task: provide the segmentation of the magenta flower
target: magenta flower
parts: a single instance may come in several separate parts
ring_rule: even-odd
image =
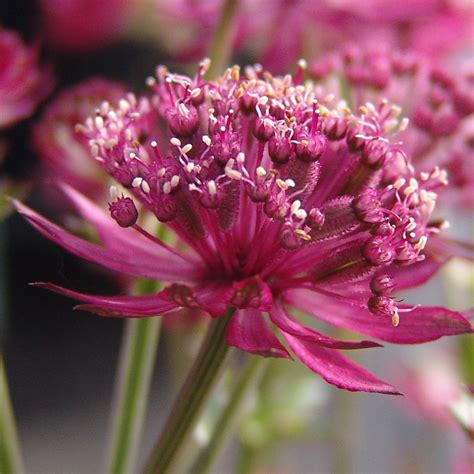
[[[48,174],[69,184],[87,195],[96,197],[105,193],[107,176],[96,165],[91,157],[87,137],[76,130],[76,125],[85,121],[88,116],[93,115],[102,102],[107,101],[116,106],[121,98],[125,95],[126,91],[125,87],[118,83],[99,78],[93,78],[87,80],[61,92],[47,107],[33,129],[33,142],[40,158],[46,165]]]
[[[227,343],[250,353],[289,359],[288,347],[305,365],[329,382],[343,389],[396,394],[397,390],[360,367],[339,351],[380,346],[375,341],[339,341],[300,323],[290,308],[308,313],[317,320],[391,342],[406,344],[426,342],[443,336],[471,332],[471,325],[461,314],[439,307],[411,307],[398,302],[392,293],[426,281],[440,264],[422,253],[428,239],[440,231],[440,223],[431,221],[437,190],[443,184],[438,171],[420,180],[400,146],[391,137],[399,129],[398,109],[384,101],[357,114],[320,95],[313,84],[300,85],[301,74],[275,78],[257,68],[246,68],[244,76],[236,66],[214,81],[204,82],[205,61],[194,78],[169,73],[164,67],[157,70],[157,78],[148,81],[153,93],[150,101],[129,96],[114,109],[105,103],[85,125],[93,156],[118,184],[111,189],[110,217],[90,201],[66,185],[63,190],[84,218],[95,227],[103,245],[88,242],[71,234],[17,202],[17,208],[40,232],[76,255],[115,271],[169,283],[161,293],[144,296],[98,296],[82,294],[51,284],[39,284],[84,302],[79,308],[106,316],[143,317],[199,310],[220,318],[230,306],[237,308],[227,328]],[[167,131],[167,140],[157,141],[153,135],[140,135],[134,123],[150,112],[151,105],[159,113],[161,127]],[[180,243],[173,249],[143,228],[143,217],[151,214],[175,233]],[[286,343],[286,348],[269,325],[270,321]],[[401,171],[398,157],[406,164]]]
[[[0,129],[8,128],[17,122],[28,117],[33,113],[37,106],[51,91],[53,84],[52,75],[48,69],[39,66],[39,57],[37,44],[29,47],[24,44],[16,32],[3,29],[0,29]]]

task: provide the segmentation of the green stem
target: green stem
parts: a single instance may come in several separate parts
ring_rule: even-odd
[[[234,30],[233,26],[234,20],[238,5],[238,0],[225,0],[221,11],[219,20],[213,37],[210,45],[209,56],[211,60],[211,64],[207,74],[210,79],[214,79],[227,66],[231,55]]]
[[[209,328],[193,365],[185,381],[178,394],[171,412],[160,437],[143,471],[148,474],[156,473],[163,474],[171,472],[177,461],[180,453],[188,440],[196,424],[208,398],[229,351],[229,347],[225,342],[226,327],[234,311],[232,307],[223,317],[214,319],[210,323]]]
[[[112,414],[111,442],[109,446],[106,464],[106,472],[116,474],[132,472],[136,460],[137,450],[143,425],[145,411],[148,399],[150,385],[156,354],[160,330],[161,318],[156,317],[141,319],[128,319],[125,323],[125,330],[121,350],[118,372],[116,381],[114,406]]]
[[[237,381],[233,392],[230,397],[228,403],[217,422],[208,444],[201,452],[189,472],[196,474],[203,474],[208,472],[227,437],[226,436],[229,430],[232,426],[234,420],[242,405],[249,388],[254,384],[252,384],[256,379],[256,374],[264,359],[258,356],[250,356],[241,378]]]
[[[247,444],[240,444],[236,473],[239,474],[249,474],[253,472],[253,468],[256,464],[258,457],[259,451],[255,448]]]
[[[0,355],[0,473],[5,474],[20,474],[25,472],[21,456],[19,441],[8,387],[7,378],[2,356]]]

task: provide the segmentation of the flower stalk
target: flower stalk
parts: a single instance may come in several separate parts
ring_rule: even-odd
[[[22,460],[17,430],[13,413],[13,409],[9,393],[7,378],[2,355],[0,353],[0,473],[10,473],[21,474],[25,472]]]
[[[248,360],[241,377],[236,383],[233,391],[230,395],[229,400],[221,415],[216,423],[208,444],[200,453],[190,470],[191,474],[203,474],[208,472],[216,458],[223,444],[227,440],[227,435],[232,427],[234,421],[241,408],[250,389],[255,383],[258,378],[256,377],[262,366],[264,359],[258,356],[249,356]]]
[[[238,0],[225,0],[223,4],[218,23],[210,46],[209,55],[211,59],[211,64],[207,74],[208,77],[212,79],[227,66],[232,52],[233,28],[234,19],[238,8]]]
[[[161,319],[157,318],[147,318],[140,320],[131,319],[126,321],[125,330],[120,359],[116,390],[117,394],[112,417],[112,439],[107,458],[106,472],[117,474],[130,472],[136,459],[136,452],[142,429],[144,416],[160,331]]]
[[[144,470],[146,474],[171,472],[177,461],[180,453],[186,444],[198,420],[226,358],[230,348],[225,342],[225,337],[227,326],[235,309],[231,307],[223,317],[212,320],[207,333],[194,363],[183,385],[176,398],[173,408],[160,437],[148,461]]]

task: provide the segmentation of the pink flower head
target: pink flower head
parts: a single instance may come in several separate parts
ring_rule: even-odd
[[[422,418],[445,427],[455,427],[454,419],[450,411],[450,404],[458,400],[463,392],[462,379],[457,369],[453,354],[442,352],[441,357],[435,353],[430,353],[426,356],[419,357],[408,366],[398,366],[396,370],[399,374],[400,386],[404,388],[406,396],[403,407],[409,409],[414,416]]]
[[[246,49],[268,68],[275,72],[290,67],[300,56],[314,58],[323,53],[353,42],[363,45],[383,43],[390,47],[410,48],[433,57],[450,52],[456,48],[469,47],[474,21],[474,8],[470,0],[401,0],[397,2],[390,0],[240,0],[234,22],[233,51],[237,52]],[[177,1],[155,0],[159,18],[165,27],[179,28],[179,32],[174,34],[177,40],[173,42],[163,41],[163,46],[173,49],[175,53],[189,58],[201,55],[207,50],[225,1],[221,0],[181,0]]]
[[[203,62],[195,78],[170,73],[163,67],[158,68],[156,80],[148,80],[153,93],[150,101],[129,96],[114,109],[108,105],[100,108],[100,113],[85,123],[94,157],[137,206],[116,202],[119,189],[113,187],[112,208],[121,212],[119,225],[104,212],[70,187],[63,188],[82,216],[95,226],[104,245],[90,243],[69,233],[17,202],[17,209],[43,234],[78,256],[116,271],[169,283],[161,293],[144,296],[95,296],[82,294],[50,284],[42,285],[85,302],[80,308],[107,316],[144,317],[195,309],[219,318],[231,307],[236,308],[227,330],[227,342],[245,351],[266,356],[289,358],[289,347],[300,360],[327,381],[343,389],[396,394],[397,390],[345,357],[340,351],[380,346],[375,341],[338,341],[298,322],[290,308],[297,309],[327,323],[395,343],[419,343],[472,330],[468,321],[461,314],[439,307],[409,307],[398,302],[391,292],[424,282],[438,266],[422,253],[426,242],[440,227],[430,221],[440,176],[419,180],[407,156],[402,174],[397,159],[404,152],[391,139],[398,128],[397,109],[384,101],[359,114],[336,106],[331,98],[320,98],[315,87],[288,76],[275,78],[258,68],[247,68],[244,75],[236,65],[214,81],[204,83],[203,76],[208,63]],[[154,107],[168,139],[157,141],[152,135],[140,137],[134,123]],[[152,214],[180,239],[176,248],[168,246],[140,225],[144,216]],[[285,341],[286,348],[269,326],[269,319]],[[138,223],[126,213],[138,209]],[[374,142],[384,149],[371,150]]]
[[[59,50],[71,52],[87,52],[104,46],[118,39],[124,30],[127,14],[133,2],[132,0],[40,0],[42,25],[49,43]]]
[[[34,145],[41,159],[46,163],[50,174],[70,184],[82,192],[94,196],[104,194],[106,176],[91,157],[87,137],[76,129],[76,125],[84,122],[86,118],[93,114],[105,100],[117,106],[121,97],[125,95],[126,91],[125,87],[118,83],[99,78],[92,78],[61,92],[45,110],[33,130],[33,139]]]
[[[34,45],[30,47],[26,46],[16,32],[3,29],[0,29],[0,129],[8,128],[17,122],[32,115],[38,105],[51,91],[53,84],[52,75],[48,69],[40,67],[38,63],[39,58],[38,47]]]
[[[444,201],[459,203],[471,208],[474,204],[474,175],[472,163],[474,156],[474,71],[456,74],[444,70],[428,62],[414,53],[394,51],[381,47],[372,47],[366,48],[347,47],[341,51],[325,57],[311,65],[310,72],[314,78],[338,95],[343,94],[348,103],[353,107],[359,107],[380,97],[385,97],[399,104],[404,115],[412,124],[400,132],[399,138],[404,148],[422,174],[422,180],[436,164],[444,168],[449,172],[450,186],[445,188]],[[406,165],[401,163],[402,168]]]

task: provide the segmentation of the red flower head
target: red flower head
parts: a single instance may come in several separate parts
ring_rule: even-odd
[[[114,109],[107,105],[85,124],[93,155],[136,205],[122,199],[115,201],[118,189],[113,189],[112,215],[120,225],[69,186],[64,190],[85,218],[94,225],[103,241],[102,246],[79,239],[18,203],[18,209],[38,230],[73,253],[113,270],[169,283],[161,293],[144,296],[94,296],[81,294],[50,284],[42,285],[85,302],[80,308],[107,316],[142,317],[195,309],[219,318],[231,307],[237,308],[227,328],[227,342],[245,351],[266,356],[289,358],[288,348],[310,368],[332,384],[345,389],[398,394],[394,387],[381,381],[338,351],[380,346],[373,341],[338,341],[300,323],[289,309],[293,307],[331,324],[395,343],[418,343],[472,330],[468,321],[459,314],[440,307],[408,307],[399,303],[391,293],[425,281],[437,267],[422,253],[427,240],[440,229],[430,223],[440,177],[434,174],[421,181],[398,144],[392,144],[392,134],[398,130],[397,109],[384,101],[355,113],[320,95],[312,83],[301,85],[290,76],[273,77],[257,68],[247,68],[244,75],[236,66],[214,81],[202,80],[207,65],[204,61],[194,79],[170,73],[164,68],[157,68],[157,78],[148,81],[153,93],[150,101],[129,96]],[[134,123],[153,109],[157,110],[169,137],[162,141],[140,136]],[[139,224],[150,213],[176,234],[180,242],[174,249],[153,236]],[[269,319],[285,341],[286,348],[269,326]],[[137,207],[138,223],[133,224]],[[399,156],[406,165],[401,170]]]

